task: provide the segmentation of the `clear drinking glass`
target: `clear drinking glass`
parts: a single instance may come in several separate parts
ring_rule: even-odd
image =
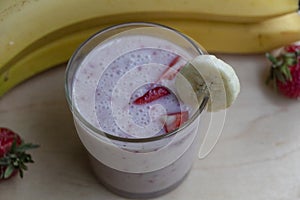
[[[158,196],[170,191],[180,184],[189,172],[196,157],[201,143],[199,126],[201,113],[206,105],[208,98],[198,99],[196,104],[192,106],[191,114],[188,120],[176,130],[163,135],[157,134],[148,135],[147,126],[136,126],[133,133],[128,132],[127,135],[140,135],[144,137],[127,137],[114,134],[104,130],[106,126],[113,126],[109,123],[105,124],[109,117],[97,112],[97,106],[107,106],[112,119],[122,121],[127,119],[118,116],[118,103],[114,103],[114,97],[106,101],[111,101],[106,105],[103,94],[99,94],[99,87],[112,87],[112,93],[125,88],[132,78],[144,75],[137,70],[139,64],[151,71],[157,66],[164,67],[162,63],[148,62],[147,59],[151,59],[147,53],[154,53],[154,49],[167,55],[174,53],[179,54],[187,61],[204,53],[201,47],[182,33],[165,26],[149,23],[126,23],[107,28],[97,33],[85,41],[76,51],[70,60],[66,72],[66,96],[73,115],[77,132],[88,153],[92,167],[97,177],[103,185],[111,191],[119,195],[131,198],[148,198]],[[114,77],[102,78],[105,74],[107,66],[115,62],[124,62],[118,65],[134,65],[126,72],[119,72],[123,75],[114,82]],[[124,55],[128,55],[133,52],[142,50],[144,58],[137,58],[133,56],[125,59]],[[117,99],[121,101],[123,97],[117,95]],[[147,84],[147,80],[139,84]],[[97,101],[103,100],[102,104]],[[102,85],[100,79],[104,81]],[[150,80],[149,84],[154,84]]]

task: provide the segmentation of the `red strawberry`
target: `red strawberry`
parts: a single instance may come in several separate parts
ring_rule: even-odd
[[[140,104],[138,105],[149,103],[160,98],[169,94],[170,94],[170,91],[166,88],[162,86],[160,86],[153,88],[148,91],[142,96],[133,101],[134,104]]]
[[[165,124],[164,123],[164,128],[167,134],[179,128],[182,124],[188,120],[189,114],[188,116],[188,111],[182,111],[184,112],[171,113],[167,114],[167,118]]]
[[[286,46],[284,49],[286,52],[293,53],[297,51],[300,51],[300,45],[291,44],[293,45]]]
[[[172,67],[179,61],[180,57],[181,56],[177,56],[169,63],[169,67]]]
[[[268,53],[266,54],[267,58],[271,61],[272,65],[271,66],[270,75],[267,80],[268,84],[271,80],[273,83],[273,87],[281,93],[286,96],[290,98],[296,98],[300,97],[300,45],[291,45],[284,48],[284,52],[280,53],[279,55],[275,57]]]
[[[19,172],[20,176],[23,177],[23,170],[27,170],[27,165],[26,167],[25,163],[33,163],[33,161],[30,155],[25,152],[25,151],[31,149],[36,148],[39,146],[29,143],[24,143],[21,138],[18,134],[6,128],[0,128],[0,180],[3,179],[7,179],[13,176]]]
[[[176,65],[179,61],[181,58],[180,56],[176,56],[169,64],[168,67],[162,74],[157,81],[158,82],[162,80],[163,79],[172,80],[180,70],[183,66],[184,65],[179,66],[181,65]]]

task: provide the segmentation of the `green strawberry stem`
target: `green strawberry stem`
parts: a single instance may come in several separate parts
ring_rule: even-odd
[[[20,145],[17,145],[16,139],[12,144],[10,151],[4,156],[5,157],[0,158],[0,166],[5,167],[6,167],[4,173],[2,173],[0,179],[5,179],[10,177],[15,170],[18,170],[21,178],[23,178],[23,171],[28,169],[26,165],[26,163],[31,163],[35,162],[32,159],[31,155],[26,153],[27,149],[28,150],[34,149],[39,147],[40,146],[35,144],[29,143],[24,143],[24,141],[22,141]]]
[[[276,82],[277,80],[283,83],[285,83],[292,80],[292,76],[289,67],[290,67],[296,64],[297,64],[297,60],[300,54],[299,50],[295,52],[289,52],[281,54],[277,57],[275,57],[271,54],[270,53],[266,53],[266,57],[270,60],[271,64],[270,75],[267,79],[265,84],[269,84],[270,81],[273,81],[273,86],[275,90],[277,90],[277,86]]]
[[[271,67],[272,73],[272,77],[275,78],[275,77],[279,79],[280,81],[285,82],[292,79],[290,71],[288,67],[294,64],[295,64],[296,58],[295,60],[295,56],[289,55],[290,53],[284,55],[277,58],[276,58],[272,55],[269,53],[267,53],[266,56],[271,62],[272,64],[272,69]],[[279,70],[274,70],[277,69]],[[281,72],[283,73],[280,73]]]

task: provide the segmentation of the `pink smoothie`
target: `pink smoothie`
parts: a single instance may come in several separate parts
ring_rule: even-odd
[[[179,56],[169,51],[152,48],[142,48],[127,53],[119,57],[107,66],[100,79],[97,86],[95,98],[95,108],[97,119],[102,130],[116,136],[130,138],[149,137],[157,135],[165,134],[171,130],[166,130],[167,125],[164,126],[164,120],[168,117],[170,126],[175,119],[175,114],[188,113],[189,108],[182,103],[176,96],[174,92],[166,86],[163,82],[168,82],[169,88],[173,83],[174,77],[163,77],[164,74],[172,73],[176,73],[176,68],[183,66],[186,61]],[[121,107],[120,111],[113,113],[114,108],[111,106]],[[121,78],[125,79],[119,86],[122,88],[116,87]],[[132,119],[131,121],[124,121],[123,118]],[[128,73],[134,73],[133,77],[129,76]],[[149,83],[143,83],[144,80],[149,80]],[[134,102],[139,99],[140,103]],[[141,130],[145,128],[150,131]],[[116,122],[116,118],[121,121]],[[115,116],[120,114],[122,117]],[[137,83],[141,83],[140,87]],[[188,119],[180,119],[182,121]],[[170,114],[174,115],[171,118]]]
[[[168,123],[173,118],[168,118],[168,115],[183,112],[191,115],[192,109],[177,98],[174,83],[174,78],[179,69],[187,62],[188,57],[177,52],[173,45],[168,42],[145,36],[135,38],[133,36],[122,38],[122,41],[113,42],[112,46],[107,45],[101,46],[89,55],[85,60],[77,74],[74,90],[75,100],[81,113],[87,117],[90,122],[99,127],[102,131],[116,136],[128,138],[145,138],[167,133],[164,127],[166,119]],[[144,95],[152,89],[158,87],[162,87],[167,89],[171,93],[151,102],[140,104],[133,103],[133,101]],[[119,55],[113,54],[116,43],[118,43],[118,48],[125,49],[132,48],[119,53]],[[151,43],[151,47],[144,48],[146,43]],[[112,58],[106,57],[111,54]]]
[[[96,128],[109,135],[130,139],[155,137],[168,134],[182,126],[192,117],[197,110],[198,106],[185,104],[177,97],[174,78],[180,68],[184,66],[186,62],[195,56],[189,53],[182,47],[162,38],[148,35],[133,34],[129,32],[107,40],[97,46],[83,59],[75,75],[73,86],[73,97],[74,105],[83,118]],[[199,118],[197,118],[187,127],[171,137],[167,137],[157,141],[134,143],[127,141],[117,141],[96,133],[90,129],[77,118],[75,118],[75,123],[79,136],[89,153],[94,171],[101,182],[109,189],[121,195],[131,197],[153,197],[164,193],[176,187],[187,174],[191,167],[199,145],[197,133]]]

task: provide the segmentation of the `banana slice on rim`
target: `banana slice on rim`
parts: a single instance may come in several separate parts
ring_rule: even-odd
[[[208,111],[215,112],[230,107],[236,99],[240,91],[240,83],[238,78],[233,68],[228,64],[212,55],[200,55],[191,61],[181,69],[177,76],[176,75],[175,84],[177,94],[182,101],[191,105],[195,105],[199,103],[204,96],[209,96]]]

